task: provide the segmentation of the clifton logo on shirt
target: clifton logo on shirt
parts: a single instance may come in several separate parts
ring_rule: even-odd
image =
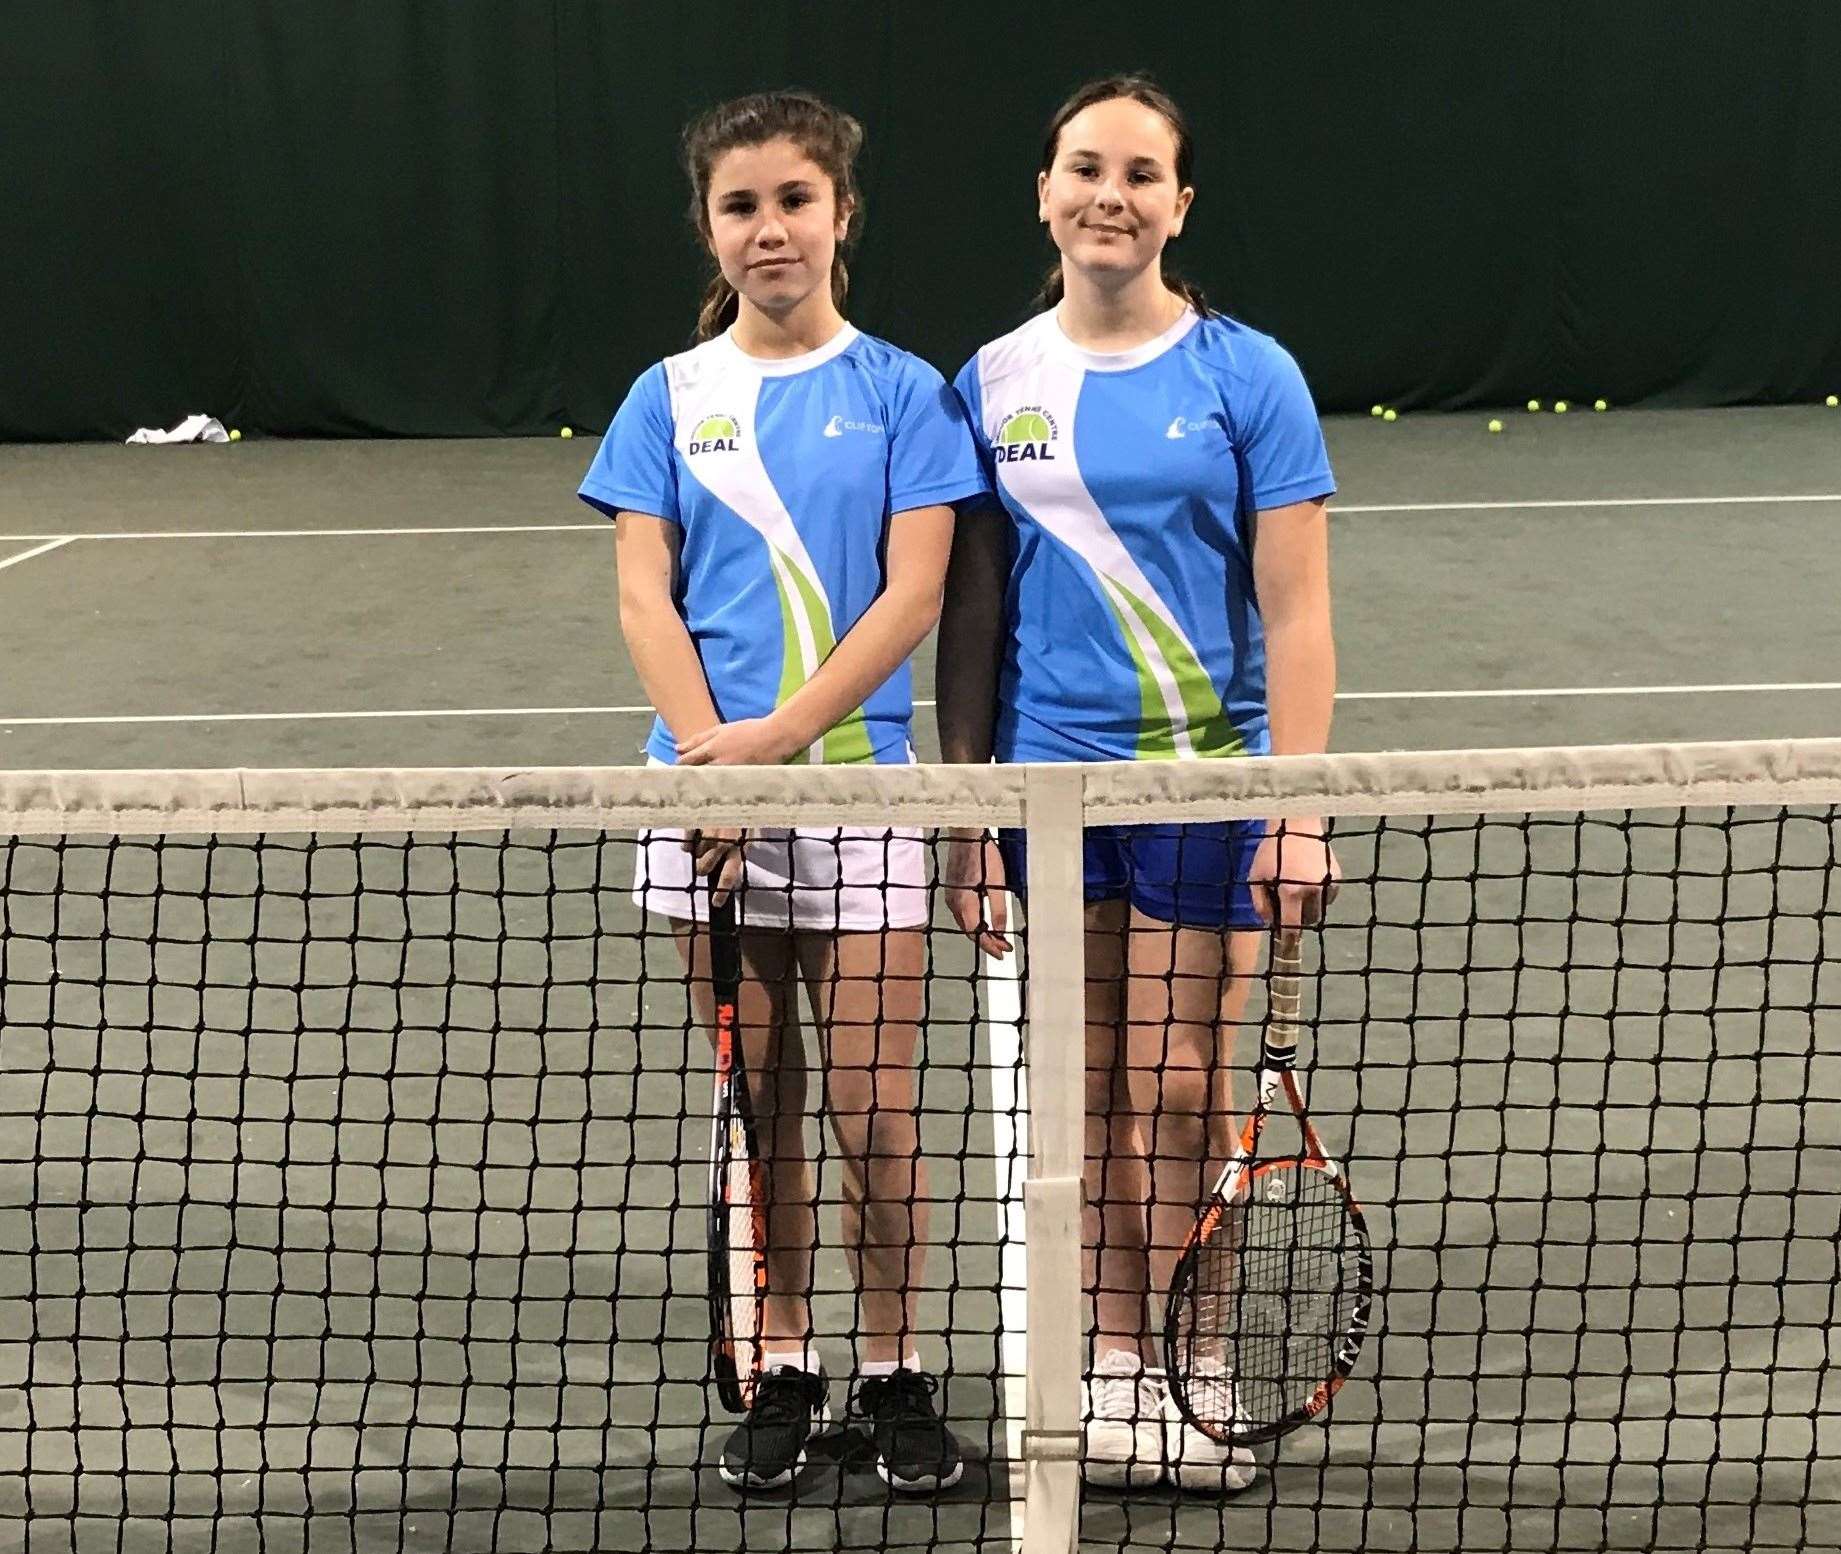
[[[838,438],[849,432],[865,432],[879,434],[884,431],[883,424],[864,420],[849,420],[840,414],[831,416],[822,431],[822,435],[827,438]]]
[[[997,462],[1032,460],[1046,461],[1055,458],[1049,447],[1058,438],[1058,431],[1052,416],[1038,405],[1017,410],[1004,419],[994,441],[993,454]]]
[[[735,452],[739,444],[739,425],[733,417],[722,415],[711,415],[701,420],[693,432],[686,451],[692,455],[724,451]]]

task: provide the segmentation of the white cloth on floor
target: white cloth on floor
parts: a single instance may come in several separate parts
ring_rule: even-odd
[[[126,439],[128,444],[166,444],[200,442],[222,443],[230,440],[220,420],[203,414],[192,414],[168,431],[155,428],[140,428]]]

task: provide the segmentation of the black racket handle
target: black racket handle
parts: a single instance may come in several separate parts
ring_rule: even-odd
[[[718,1001],[733,1000],[737,997],[742,971],[741,943],[735,902],[732,896],[718,904],[712,904],[709,923],[711,939],[711,979]]]

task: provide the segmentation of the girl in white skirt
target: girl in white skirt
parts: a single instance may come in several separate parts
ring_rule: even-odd
[[[854,329],[841,314],[847,276],[840,256],[862,216],[853,170],[862,130],[851,117],[805,93],[772,92],[725,103],[695,120],[684,136],[695,224],[716,265],[693,349],[655,364],[634,383],[580,489],[584,499],[616,520],[622,634],[658,717],[646,748],[655,763],[911,762],[909,656],[938,619],[956,504],[988,491],[962,407],[938,373],[911,355]],[[739,1014],[761,1151],[772,1169],[762,1373],[750,1412],[724,1449],[721,1474],[742,1490],[791,1484],[830,1413],[809,1314],[816,1189],[802,1138],[809,1088],[798,1011],[803,986],[818,1040],[824,1103],[845,1171],[844,1235],[860,1290],[854,1406],[871,1424],[883,1477],[897,1489],[928,1490],[956,1483],[963,1465],[915,1346],[913,1301],[924,1250],[926,1189],[914,1114],[913,1066],[923,1000],[924,846],[914,831],[825,830],[652,832],[640,848],[636,900],[673,921],[704,1019],[711,1019],[705,934],[691,932],[714,897],[738,900],[744,972]]]

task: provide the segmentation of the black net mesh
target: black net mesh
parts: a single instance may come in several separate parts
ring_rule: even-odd
[[[1318,1394],[1346,1369],[1342,1351],[1365,1338],[1368,1293],[1364,1267],[1368,1255],[1355,1208],[1330,1173],[1312,1162],[1283,1158],[1262,1163],[1177,1271],[1171,1315],[1174,1362],[1189,1411],[1208,1433],[1239,1441],[1279,1430],[1307,1412]]]
[[[733,1419],[708,1385],[705,1197],[713,1066],[669,924],[634,907],[635,846],[630,837],[519,835],[4,840],[0,859],[0,1547],[145,1550],[909,1548],[972,1547],[1007,1527],[1002,1378],[1001,1220],[1013,1148],[998,1143],[969,949],[955,933],[930,936],[918,1094],[935,1242],[918,1280],[919,1345],[944,1377],[943,1405],[972,1460],[962,1483],[938,1502],[895,1506],[850,1437],[825,1443],[794,1496],[743,1504],[714,1468]],[[819,1124],[817,1045],[805,1032],[819,1230],[809,1310],[841,1410],[858,1328],[839,1214],[847,1188],[833,1138]]]
[[[983,977],[931,886],[922,943],[917,1105],[931,1216],[912,1335],[968,1461],[961,1483],[933,1498],[897,1499],[876,1476],[862,1427],[830,1431],[792,1492],[741,1501],[714,1467],[733,1420],[709,1383],[705,1200],[712,1064],[669,925],[635,909],[631,836],[522,831],[416,835],[0,839],[0,1546],[59,1549],[1008,1549],[1019,1530],[1010,1471],[1021,1421],[1023,1107],[1013,980]],[[1308,946],[1302,1074],[1327,1148],[1347,1166],[1377,1253],[1374,1331],[1329,1420],[1260,1450],[1260,1475],[1239,1495],[1087,1491],[1085,1549],[1780,1549],[1834,1547],[1841,1409],[1833,1346],[1841,1207],[1841,825],[1829,806],[1338,821],[1345,892]],[[805,1143],[818,1198],[809,1328],[841,1416],[864,1332],[842,1221],[848,1173],[822,1115],[819,1045],[808,1029]]]
[[[1300,1073],[1327,1150],[1345,1164],[1375,1247],[1373,1330],[1325,1429],[1307,1427],[1258,1452],[1266,1471],[1244,1493],[1208,1503],[1164,1489],[1085,1500],[1084,1546],[1125,1549],[1814,1549],[1838,1545],[1822,1509],[1841,1496],[1841,1384],[1834,1347],[1841,1198],[1841,820],[1829,806],[1351,820],[1335,828],[1346,883],[1308,957]],[[1257,1043],[1241,1043],[1243,1105]]]

